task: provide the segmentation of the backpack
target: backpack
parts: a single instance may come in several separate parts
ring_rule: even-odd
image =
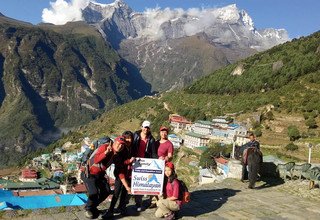
[[[190,202],[191,198],[190,197],[190,192],[189,192],[187,187],[185,183],[182,180],[176,179],[178,181],[179,185],[179,192],[178,201],[179,199],[182,203],[182,204]]]
[[[82,156],[81,161],[82,164],[86,164],[88,160],[92,158],[96,153],[98,148],[103,144],[109,143],[112,142],[112,139],[106,136],[105,136],[93,141],[93,142],[91,146],[84,152]]]

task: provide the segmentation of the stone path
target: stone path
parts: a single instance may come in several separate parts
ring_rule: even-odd
[[[280,219],[320,219],[320,189],[316,188],[311,190],[308,189],[308,181],[288,181],[284,183],[280,181],[270,180],[261,181],[257,183],[257,188],[253,190],[247,188],[247,184],[234,179],[227,179],[222,182],[211,184],[199,187],[192,192],[192,201],[184,205],[177,218],[186,219]],[[8,212],[4,213],[0,218],[7,219],[34,220],[40,220],[44,219],[51,220],[85,220],[84,211],[78,207],[69,207],[65,208],[50,209],[30,211]],[[132,205],[127,208],[131,216],[120,219],[156,219],[154,216],[155,209],[148,209],[140,213],[136,213]],[[100,209],[105,209],[110,204],[106,204]],[[114,219],[118,219],[121,217],[116,215]]]

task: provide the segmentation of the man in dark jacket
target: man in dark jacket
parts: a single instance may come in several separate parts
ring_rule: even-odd
[[[125,145],[125,141],[124,137],[120,136],[115,139],[115,142],[112,144],[108,143],[104,144],[99,147],[94,155],[88,160],[89,168],[88,175],[83,175],[82,178],[86,186],[88,193],[88,200],[85,207],[86,210],[85,215],[86,217],[92,219],[100,213],[97,208],[101,202],[102,202],[109,196],[111,192],[109,184],[105,176],[105,172],[108,167],[113,163],[114,159],[118,155],[120,151],[122,151]]]
[[[157,150],[155,144],[155,140],[151,133],[150,127],[151,123],[148,121],[144,121],[142,124],[141,130],[136,131],[134,134],[133,146],[132,151],[134,157],[149,158],[154,158],[158,159]]]
[[[254,133],[249,133],[249,137],[250,141],[241,147],[240,152],[241,150],[242,156],[242,176],[241,180],[243,183],[243,181],[248,179],[247,162],[247,158],[243,158],[248,156],[245,153],[244,155],[245,150],[251,147],[257,148],[255,149],[259,151],[260,151],[260,143],[257,141],[255,136]]]
[[[138,157],[141,158],[153,158],[158,159],[157,148],[156,150],[155,140],[151,133],[150,129],[151,123],[148,121],[144,121],[141,126],[141,130],[135,132],[134,134],[134,138],[132,152],[132,156],[136,158]],[[135,199],[137,210],[139,213],[141,211],[142,207],[142,196],[140,195],[135,195]]]

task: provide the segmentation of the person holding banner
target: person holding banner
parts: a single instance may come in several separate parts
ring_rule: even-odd
[[[138,157],[141,158],[153,158],[157,159],[158,157],[157,150],[155,144],[155,140],[151,133],[150,129],[151,123],[147,120],[142,123],[141,130],[135,132],[134,134],[134,138],[132,152],[132,156],[136,158]],[[136,195],[134,196],[135,200],[138,213],[142,210],[142,197],[144,197],[140,195]]]
[[[159,218],[164,217],[169,220],[174,219],[175,215],[175,212],[180,210],[182,203],[182,201],[178,200],[179,196],[180,185],[177,179],[177,176],[175,172],[174,165],[172,162],[166,162],[165,169],[165,175],[166,183],[164,193],[164,197],[159,199],[156,204],[158,208],[157,209],[155,213],[155,216]]]
[[[131,192],[130,186],[131,180],[130,181],[131,175],[131,165],[135,158],[131,156],[131,151],[133,140],[133,133],[130,131],[126,131],[122,133],[126,143],[125,147],[114,160],[115,167],[114,172],[115,180],[114,187],[114,191],[109,209],[102,217],[102,219],[106,219],[114,217],[114,209],[117,202],[120,197],[119,205],[117,209],[121,215],[125,215],[126,211],[126,201],[127,197]]]
[[[100,214],[97,208],[101,202],[102,202],[111,194],[111,190],[108,182],[106,178],[105,179],[106,170],[113,162],[114,158],[119,152],[123,150],[125,144],[125,140],[122,136],[118,136],[112,144],[108,143],[101,145],[94,153],[93,157],[89,159],[88,164],[88,174],[83,176],[83,180],[86,186],[88,193],[88,199],[85,208],[86,211],[85,214],[86,217],[91,219]]]
[[[171,160],[173,156],[174,148],[172,143],[169,139],[168,141],[168,128],[164,126],[161,126],[160,129],[160,140],[157,140],[155,144],[156,144],[156,148],[158,149],[157,154],[158,152],[158,158],[162,160],[165,160],[166,162]],[[151,203],[149,207],[150,208],[156,208],[156,203],[158,199],[158,197],[154,196],[151,199]]]

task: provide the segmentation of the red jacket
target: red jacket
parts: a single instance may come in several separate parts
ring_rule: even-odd
[[[131,177],[131,171],[132,173],[131,166],[131,161],[130,163],[131,155],[131,149],[126,147],[126,148],[121,151],[118,155],[114,157],[114,161],[113,161],[115,165],[114,175],[117,177],[117,175],[120,179],[129,178]]]
[[[112,164],[114,155],[115,155],[113,149],[112,151],[107,153],[106,155],[105,151],[107,150],[108,144],[104,144],[100,146],[97,151],[93,158],[93,160],[94,164],[90,167],[90,174],[95,175],[103,175],[105,174],[105,170]]]

